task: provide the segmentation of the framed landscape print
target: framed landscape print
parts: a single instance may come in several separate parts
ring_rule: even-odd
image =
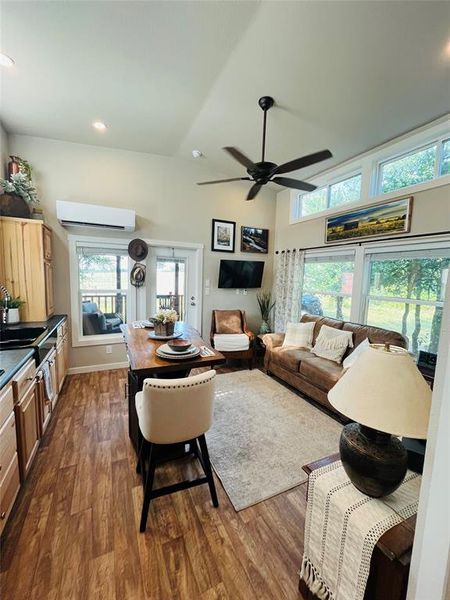
[[[212,222],[212,232],[211,251],[229,252],[233,253],[235,249],[235,234],[236,224],[235,222],[213,219]]]
[[[244,252],[259,253],[268,254],[268,242],[269,230],[267,229],[257,228],[245,226],[241,226],[241,251]]]
[[[351,240],[406,233],[410,231],[410,227],[413,196],[382,202],[368,206],[346,211],[326,219],[325,243],[332,243]]]

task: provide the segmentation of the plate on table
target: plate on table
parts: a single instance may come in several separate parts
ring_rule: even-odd
[[[158,349],[159,352],[172,356],[181,356],[190,354],[194,353],[198,349],[196,346],[190,345],[186,350],[180,351],[173,350],[169,345],[168,343],[161,345]]]
[[[191,346],[187,351],[181,352],[172,351],[166,343],[160,347],[156,349],[156,354],[161,358],[169,360],[187,359],[191,358],[196,357],[200,354],[200,349],[195,346]]]
[[[148,334],[149,339],[162,340],[168,340],[177,338],[181,337],[183,333],[181,332],[174,332],[174,334],[173,335],[165,336],[155,335],[157,334],[153,331]]]

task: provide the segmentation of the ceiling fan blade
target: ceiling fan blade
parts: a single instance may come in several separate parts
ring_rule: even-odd
[[[227,152],[236,160],[242,165],[247,168],[250,168],[254,166],[254,163],[239,150],[237,148],[233,147],[225,147],[222,149]]]
[[[237,181],[246,180],[251,180],[250,177],[237,177],[239,178],[234,178],[218,180],[201,182],[198,182],[197,185],[204,185],[217,184],[221,183]]]
[[[327,159],[332,157],[332,153],[328,150],[323,150],[318,152],[290,161],[281,165],[276,168],[273,174],[279,174],[286,173],[300,169],[309,166]]]
[[[259,192],[263,184],[255,183],[250,189],[247,196],[246,200],[250,200],[254,199]]]
[[[304,191],[310,192],[316,190],[317,186],[301,181],[290,178],[284,177],[276,177],[270,181],[289,188],[298,189]]]

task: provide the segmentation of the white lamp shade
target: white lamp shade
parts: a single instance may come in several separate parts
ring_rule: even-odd
[[[349,418],[361,424],[386,433],[421,439],[425,439],[427,435],[429,415],[431,403],[431,390],[425,381],[412,358],[406,350],[394,347],[389,351],[381,345],[371,345],[361,355],[353,366],[348,370],[328,393],[328,398],[333,407]]]

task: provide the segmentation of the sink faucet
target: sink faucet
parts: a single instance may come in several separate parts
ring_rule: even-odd
[[[0,327],[3,328],[7,325],[8,309],[8,304],[11,299],[11,297],[6,287],[0,284],[0,291],[2,295],[3,299],[2,307],[0,309]]]

